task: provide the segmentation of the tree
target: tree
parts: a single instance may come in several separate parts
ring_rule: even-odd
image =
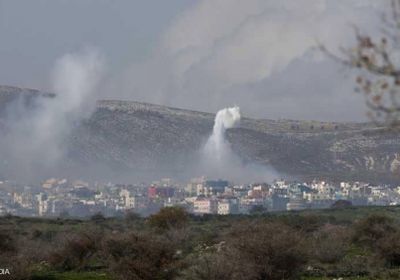
[[[138,220],[140,220],[140,215],[137,213],[133,211],[128,210],[127,212],[126,212],[124,217],[127,222],[134,222]]]
[[[355,32],[356,38],[356,44],[353,48],[341,49],[345,57],[340,57],[334,54],[322,45],[320,47],[322,51],[335,60],[349,67],[360,69],[360,74],[356,79],[356,92],[363,92],[368,110],[368,115],[370,119],[379,125],[383,125],[392,128],[400,128],[400,65],[396,65],[395,58],[396,53],[400,50],[400,0],[391,0],[390,14],[384,14],[383,19],[384,29],[379,39],[363,34],[356,28]]]
[[[105,220],[106,220],[106,219],[102,213],[100,212],[98,212],[96,213],[90,217],[90,220],[97,223],[101,222]]]
[[[143,234],[130,233],[126,235],[113,236],[105,240],[103,246],[104,256],[110,263],[110,269],[116,279],[133,280],[162,280],[175,279],[181,269],[179,260],[176,255],[177,248],[170,242],[163,237],[149,233]]]
[[[11,233],[5,232],[0,232],[0,252],[16,251],[16,243]]]
[[[96,234],[91,232],[89,233],[84,233],[75,235],[71,237],[67,237],[61,247],[56,247],[52,253],[49,256],[48,260],[51,265],[58,269],[62,270],[66,270],[79,269],[85,267],[90,260],[93,255],[97,252],[99,240],[102,238],[102,234]]]
[[[239,223],[234,226],[228,238],[226,246],[231,247],[234,254],[230,255],[228,260],[236,264],[246,276],[239,277],[238,279],[267,279],[271,280],[286,279],[298,279],[299,274],[307,260],[307,255],[304,246],[304,235],[299,231],[293,229],[293,228],[278,222],[262,223],[255,224]]]
[[[185,209],[178,207],[166,207],[161,209],[158,213],[150,216],[149,221],[150,225],[161,230],[167,230],[173,228],[181,228],[185,226],[189,220],[189,216]]]
[[[397,229],[392,218],[383,215],[373,214],[355,223],[354,230],[353,241],[359,244],[373,247],[376,246],[377,242],[381,239],[390,234],[395,233]]]
[[[338,209],[349,208],[353,206],[351,201],[345,200],[338,200],[334,202],[331,206],[331,208],[336,209]]]
[[[254,205],[250,210],[250,214],[262,214],[267,212],[267,208],[261,205]]]

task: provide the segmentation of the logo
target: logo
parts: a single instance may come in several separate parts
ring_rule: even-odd
[[[8,268],[0,268],[0,275],[10,275],[10,272]]]

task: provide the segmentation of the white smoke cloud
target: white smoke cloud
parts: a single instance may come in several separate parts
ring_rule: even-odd
[[[225,137],[226,130],[232,128],[239,126],[241,117],[240,108],[236,106],[235,107],[225,108],[218,111],[214,121],[213,131],[205,145],[200,152],[200,158],[198,174],[204,175],[210,178],[225,178],[240,183],[244,183],[253,181],[269,181],[274,178],[278,178],[278,174],[271,166],[263,166],[256,164],[246,164],[232,151],[229,143]]]
[[[90,114],[97,86],[103,71],[103,58],[97,50],[87,49],[77,53],[66,54],[57,61],[51,77],[54,91],[56,95],[54,98],[41,98],[37,100],[36,109],[28,112],[25,107],[21,107],[22,112],[14,112],[7,117],[12,123],[12,130],[1,139],[1,153],[7,160],[5,169],[10,174],[18,175],[19,179],[24,178],[40,178],[40,173],[49,171],[64,159],[66,148],[66,141],[75,124]]]
[[[150,61],[140,65],[134,65],[128,72],[123,90],[132,99],[201,110],[214,111],[228,104],[236,103],[253,116],[275,118],[296,115],[289,101],[302,103],[304,99],[321,109],[315,114],[312,110],[296,109],[297,118],[328,119],[359,119],[363,117],[362,98],[353,98],[351,94],[352,88],[350,78],[343,75],[338,67],[333,62],[323,64],[329,60],[313,52],[318,40],[336,51],[341,46],[350,46],[354,39],[353,24],[366,31],[376,31],[379,27],[381,14],[388,1],[379,1],[339,0],[335,1],[321,0],[271,1],[259,0],[202,0],[178,17],[164,34],[159,47]],[[319,76],[315,77],[313,82],[302,85],[290,100],[274,97],[280,94],[272,91],[278,87],[284,92],[292,80],[308,79],[308,69],[324,67],[318,70]],[[336,104],[335,98],[342,100],[354,109],[334,114],[329,112],[333,109],[329,104]],[[302,60],[301,68],[297,73],[287,72],[292,64]],[[264,93],[252,97],[261,86]],[[340,84],[347,84],[349,91],[343,91]],[[328,68],[333,68],[336,72],[332,73]],[[325,75],[332,75],[327,80]],[[270,79],[277,76],[276,81]],[[334,109],[342,110],[342,106]]]
[[[235,126],[239,123],[241,116],[239,107],[232,107],[223,109],[217,112],[215,119],[213,128],[213,132],[209,138],[205,146],[205,152],[208,159],[212,162],[218,165],[222,165],[224,161],[229,161],[229,156],[231,152],[229,144],[225,139],[225,133],[226,129],[231,128]]]
[[[91,106],[96,95],[96,89],[103,71],[103,58],[97,50],[91,49],[87,49],[79,53],[75,53],[67,54],[57,60],[52,76],[53,89],[57,96],[53,100],[45,102],[42,110],[38,113],[36,118],[33,123],[33,128],[35,132],[35,144],[37,147],[45,145],[47,149],[51,148],[53,151],[46,153],[47,160],[51,162],[58,159],[62,156],[64,151],[62,145],[74,123],[91,114]]]

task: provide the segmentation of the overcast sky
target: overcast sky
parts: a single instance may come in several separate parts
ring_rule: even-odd
[[[78,51],[86,46],[95,47],[104,52],[110,70],[118,70],[130,63],[146,59],[154,48],[161,35],[167,28],[175,17],[184,10],[189,8],[196,1],[192,0],[170,0],[166,1],[152,0],[35,0],[0,0],[0,83],[37,87],[45,87],[49,85],[48,78],[56,60],[66,53]]]
[[[88,47],[97,49],[104,57],[106,68],[101,88],[96,98],[119,98],[157,103],[186,108],[214,112],[223,107],[234,105],[240,106],[244,115],[258,117],[349,121],[365,120],[365,108],[362,97],[353,92],[353,73],[336,65],[313,50],[318,39],[332,49],[353,44],[352,24],[360,26],[362,30],[375,32],[379,23],[378,19],[388,1],[351,0],[167,0],[0,0],[0,84],[30,87],[47,90],[51,89],[51,73],[57,60],[65,54],[79,52]]]

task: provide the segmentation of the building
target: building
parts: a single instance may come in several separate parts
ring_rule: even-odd
[[[288,211],[299,210],[303,210],[308,208],[305,200],[301,198],[291,198],[287,204],[287,209]]]
[[[218,201],[218,205],[217,214],[221,215],[238,214],[239,210],[239,204],[238,199],[233,199],[235,198],[231,199],[223,199]]]
[[[202,197],[196,199],[193,204],[193,213],[198,214],[216,214],[218,211],[218,203],[216,199],[212,198],[206,198]]]
[[[39,193],[41,194],[36,195],[37,202],[38,214],[39,216],[43,216],[47,213],[48,209],[48,204],[47,195],[43,193]]]

